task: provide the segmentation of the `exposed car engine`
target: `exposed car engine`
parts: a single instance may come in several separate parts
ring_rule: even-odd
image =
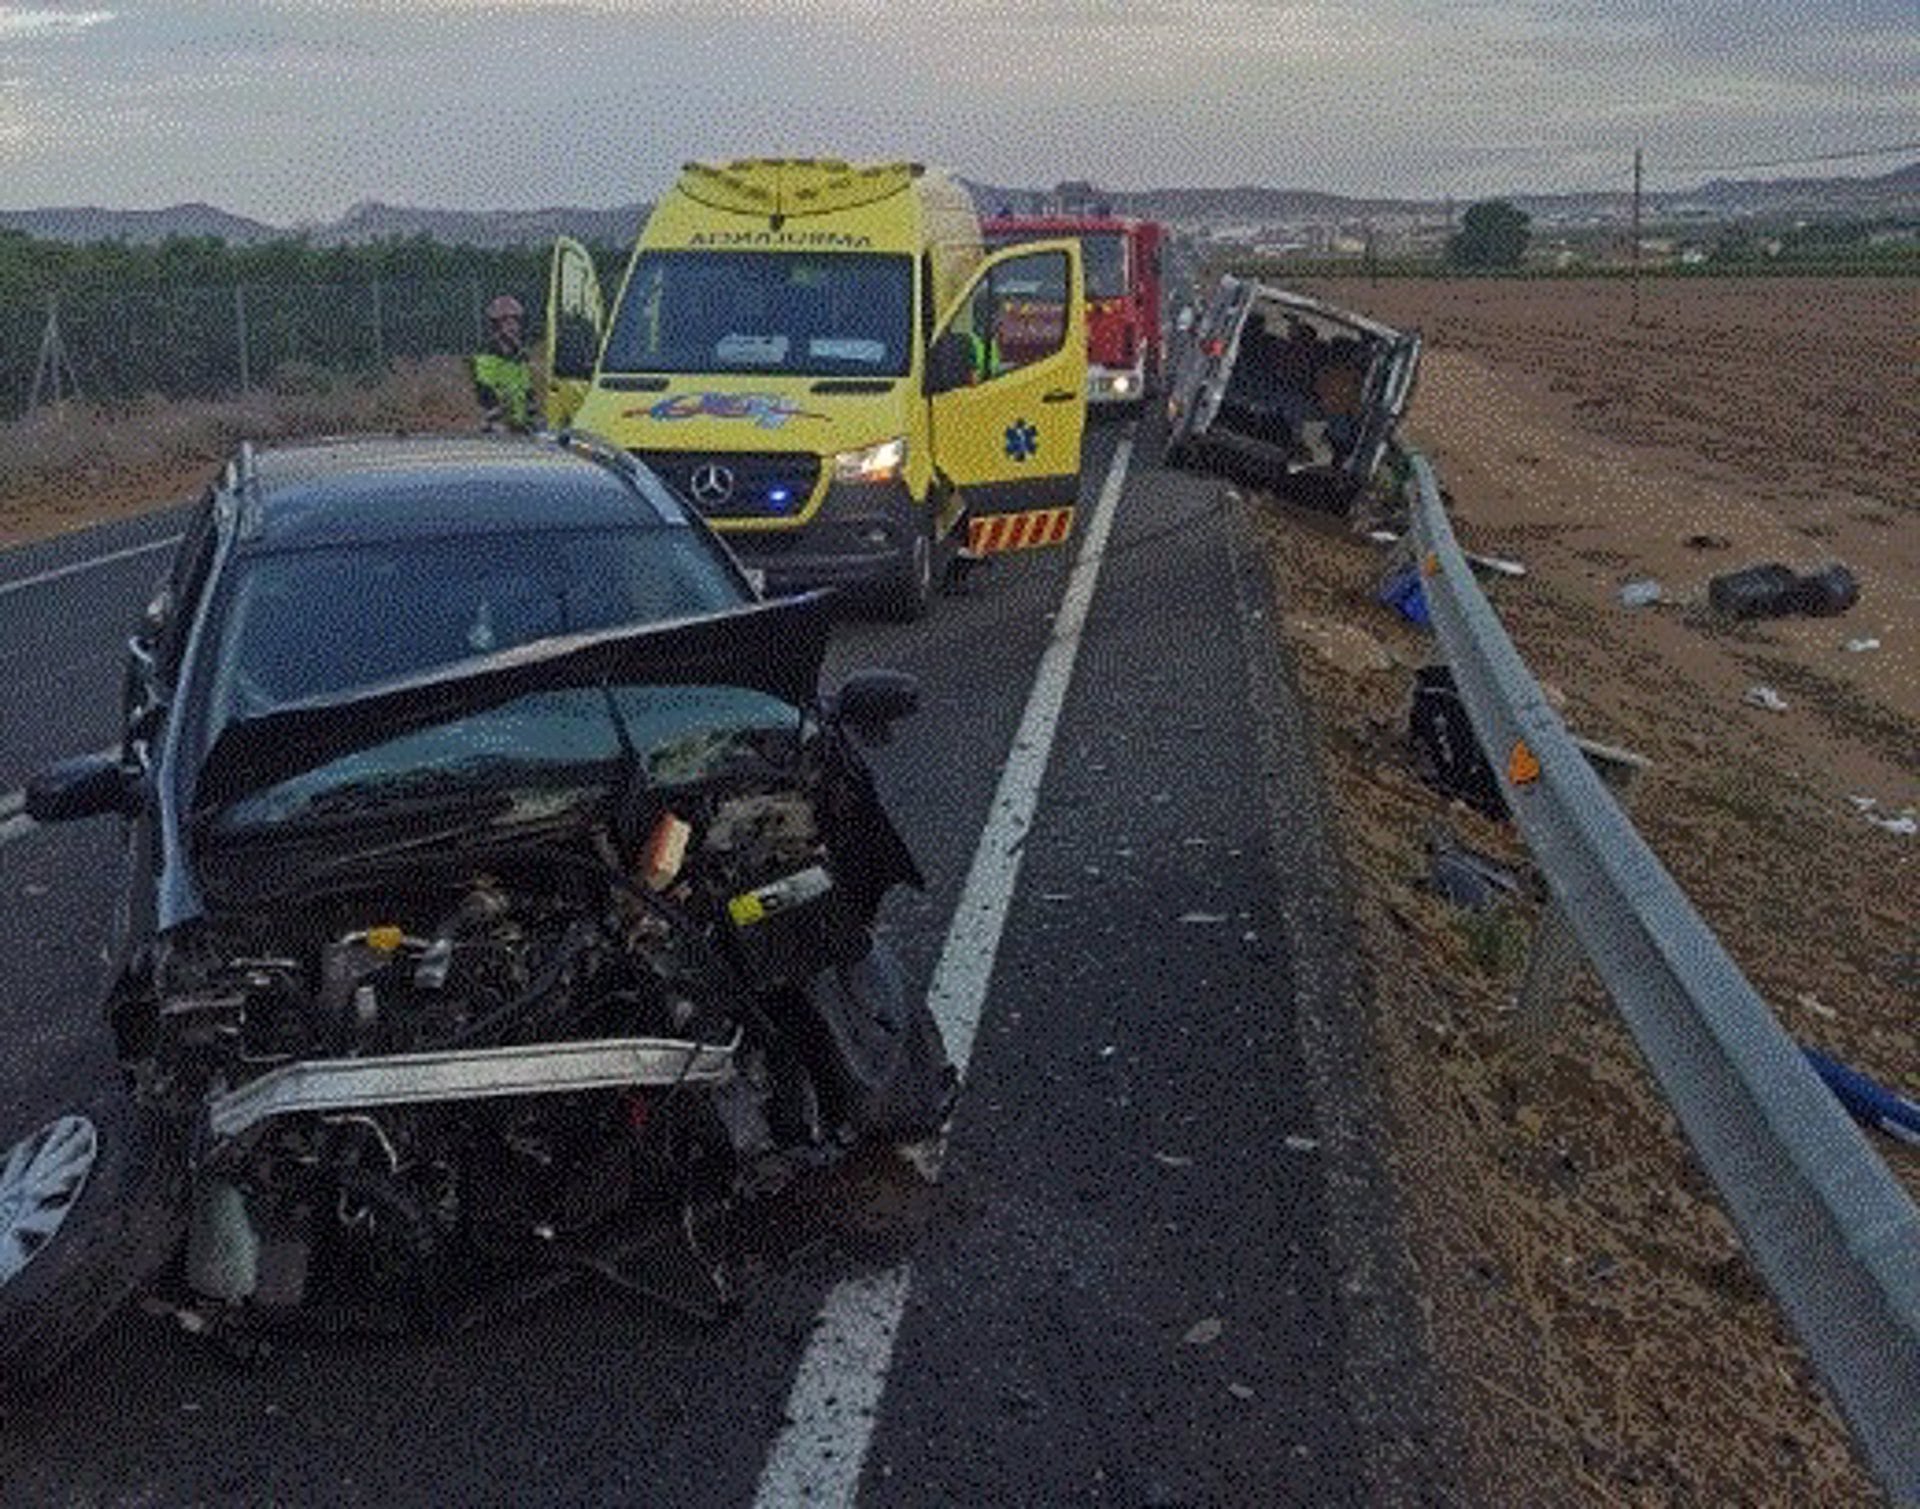
[[[137,1059],[141,1097],[194,1118],[215,1109],[198,1151],[197,1195],[184,1264],[187,1283],[202,1298],[280,1308],[309,1303],[317,1284],[352,1291],[375,1284],[390,1304],[444,1290],[446,1273],[586,1241],[615,1214],[640,1207],[674,1219],[691,1203],[724,1201],[782,1157],[833,1141],[847,1066],[820,1061],[836,1039],[807,983],[870,953],[865,921],[842,904],[812,800],[789,789],[753,789],[658,808],[637,844],[622,845],[610,828],[475,859],[413,856],[302,904],[218,919],[164,961]],[[440,1096],[426,1074],[436,1061],[477,1065],[486,1050],[650,1040],[668,1064],[655,1083],[581,1089],[563,1075],[520,1094],[464,1078]],[[312,1110],[293,1074],[332,1075],[353,1060],[391,1073],[369,1090],[326,1088]],[[723,1052],[726,1073],[703,1074],[697,1094],[672,1069]],[[242,1101],[265,1085],[284,1099]],[[393,1092],[405,1072],[417,1099]],[[513,1064],[537,1075],[545,1059]]]

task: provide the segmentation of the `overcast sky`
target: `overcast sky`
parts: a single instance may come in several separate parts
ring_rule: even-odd
[[[403,0],[94,0],[0,5],[0,209],[83,203],[145,208],[198,199],[276,223],[333,218],[357,199],[464,208],[618,204],[657,194],[685,159],[739,154],[919,157],[989,182],[1025,186],[1083,177],[1112,188],[1252,184],[1425,197],[1625,185],[1632,147],[1645,145],[1651,184],[1676,187],[1715,175],[1705,169],[1920,139],[1920,0]],[[1795,171],[1870,172],[1899,165],[1895,156]]]

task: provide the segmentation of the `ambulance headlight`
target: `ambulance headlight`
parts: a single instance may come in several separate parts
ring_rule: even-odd
[[[893,480],[904,475],[908,450],[906,436],[897,436],[870,446],[840,453],[833,460],[833,479],[842,482],[875,483]]]

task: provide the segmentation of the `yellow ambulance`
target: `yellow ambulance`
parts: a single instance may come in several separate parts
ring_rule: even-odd
[[[1071,535],[1085,421],[1086,345],[1081,253],[1073,241],[1026,244],[986,256],[971,199],[957,180],[918,164],[755,159],[689,165],[648,217],[612,306],[605,305],[589,254],[565,239],[553,253],[546,334],[548,423],[593,432],[632,452],[692,502],[775,591],[834,584],[875,594],[899,617],[919,617],[956,550],[980,554],[1061,544]]]

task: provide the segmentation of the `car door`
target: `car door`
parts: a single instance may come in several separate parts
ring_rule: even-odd
[[[1412,398],[1421,350],[1421,338],[1417,332],[1392,336],[1384,357],[1377,362],[1369,384],[1366,410],[1358,440],[1344,465],[1353,482],[1364,484],[1370,479],[1386,447]]]
[[[966,509],[969,550],[986,553],[1060,544],[1069,539],[1078,492],[1086,409],[1087,361],[1084,279],[1078,242],[1059,240],[1012,246],[986,259],[936,328],[928,353],[927,384],[934,465],[958,491]]]
[[[1218,413],[1238,354],[1241,331],[1252,308],[1257,285],[1229,277],[1223,281],[1195,336],[1196,374],[1193,393],[1189,396],[1183,436],[1202,436],[1208,431]]]
[[[566,427],[578,410],[590,387],[606,327],[604,299],[593,259],[585,247],[569,237],[556,239],[550,264],[543,346],[545,378],[544,413],[549,428]]]

